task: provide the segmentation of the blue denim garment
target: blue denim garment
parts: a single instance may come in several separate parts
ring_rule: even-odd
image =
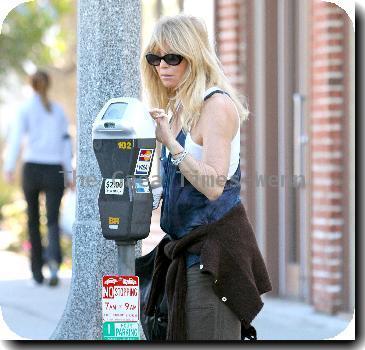
[[[203,194],[196,189],[183,175],[180,171],[178,166],[173,165],[171,161],[171,153],[166,158],[166,148],[163,144],[161,154],[161,171],[163,190],[163,199],[161,209],[160,227],[164,232],[169,234],[173,239],[180,239],[190,231],[199,226],[217,221],[241,201],[240,194],[241,187],[240,182],[241,176],[240,161],[236,171],[231,178],[227,180],[222,194],[217,200],[211,201]],[[187,253],[186,259],[188,268],[200,262],[200,256]],[[181,130],[176,139],[184,148],[186,136],[183,130]]]

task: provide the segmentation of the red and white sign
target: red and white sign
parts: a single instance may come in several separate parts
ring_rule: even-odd
[[[140,301],[139,294],[139,280],[138,276],[104,276],[102,283],[102,306],[103,322],[135,322],[139,320]]]

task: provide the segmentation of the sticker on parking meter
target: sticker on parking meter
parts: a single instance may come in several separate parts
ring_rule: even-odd
[[[148,175],[150,164],[150,162],[137,162],[135,169],[134,175]]]
[[[139,292],[139,280],[138,276],[104,276],[102,283],[102,314],[104,322],[135,322],[139,320],[139,311],[140,307]]]
[[[105,340],[140,340],[140,333],[139,326],[137,322],[103,322],[103,330],[102,339]]]
[[[153,154],[154,150],[155,149],[141,149],[139,150],[138,161],[146,161],[150,162],[152,159]]]
[[[108,220],[109,225],[109,229],[114,229],[114,230],[118,229],[120,221],[119,217],[109,217]]]
[[[134,175],[148,175],[150,169],[152,158],[153,160],[154,149],[140,149],[139,152],[135,168]]]
[[[135,189],[136,193],[150,193],[149,184],[147,179],[143,179],[137,178],[135,180]]]
[[[119,195],[123,195],[124,191],[124,179],[106,179],[105,182],[105,194],[112,194]]]

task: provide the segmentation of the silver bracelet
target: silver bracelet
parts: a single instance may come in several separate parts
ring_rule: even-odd
[[[183,155],[185,158],[184,153],[186,153],[185,149],[184,151],[180,153],[176,159],[175,160],[172,156],[171,158],[171,162],[175,165],[177,165],[181,162]]]
[[[172,164],[176,166],[180,164],[183,159],[185,158],[188,153],[188,152],[184,150],[178,157],[178,158],[175,159],[171,157],[171,160]]]

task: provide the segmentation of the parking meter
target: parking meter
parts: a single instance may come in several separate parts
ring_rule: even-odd
[[[118,247],[118,255],[122,261],[119,267],[120,273],[127,274],[126,269],[134,275],[134,246],[136,241],[147,237],[150,230],[152,211],[153,198],[148,176],[149,176],[156,146],[155,131],[155,124],[146,108],[138,99],[122,97],[110,99],[99,112],[93,124],[92,133],[94,152],[103,178],[99,194],[98,202],[102,233],[106,239],[115,240]]]

